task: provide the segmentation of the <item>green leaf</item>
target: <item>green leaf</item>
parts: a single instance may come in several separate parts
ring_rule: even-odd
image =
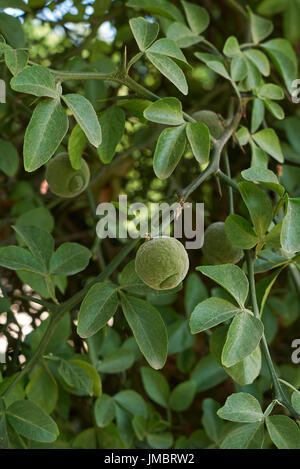
[[[61,105],[59,99],[55,100],[46,100],[41,102],[36,106],[28,126],[27,126],[24,139],[24,164],[25,170],[31,172],[36,170],[48,161],[55,152],[67,132],[69,124],[67,114],[63,107]]]
[[[228,73],[222,60],[216,56],[212,54],[196,52],[195,55],[198,59],[202,61],[212,70],[216,73],[229,80],[231,80],[231,79]]]
[[[277,193],[280,197],[283,195],[285,191],[284,187],[280,185],[277,177],[274,172],[268,169],[257,166],[253,166],[241,172],[242,177],[247,181],[258,182]]]
[[[123,110],[116,106],[111,106],[103,112],[100,116],[100,123],[102,131],[102,142],[97,151],[102,162],[106,164],[111,162],[115,154],[116,148],[121,139],[123,135],[125,124],[125,115]]]
[[[228,330],[227,337],[222,354],[222,362],[226,367],[230,367],[241,361],[255,350],[261,339],[263,332],[263,325],[261,321],[253,316],[250,312],[246,311],[237,314],[234,318]]]
[[[262,79],[261,74],[257,66],[250,60],[246,57],[245,56],[246,68],[247,70],[245,82],[245,86],[247,90],[253,90],[257,88],[260,84]]]
[[[154,171],[157,177],[161,179],[167,179],[171,175],[178,164],[184,152],[186,144],[185,125],[182,125],[175,128],[168,128],[164,130],[160,135],[156,147],[154,157],[153,165]]]
[[[9,423],[6,416],[4,412],[0,412],[0,449],[27,449],[27,448],[23,440],[15,431]]]
[[[132,425],[132,417],[130,413],[116,403],[115,402],[116,418],[116,422],[118,430],[120,437],[127,447],[131,447],[133,443],[134,433]]]
[[[19,158],[18,153],[16,149],[12,143],[2,139],[0,139],[0,151],[1,155],[0,164],[0,170],[9,177],[13,177],[16,173],[18,169],[19,162]]]
[[[177,7],[166,0],[155,0],[155,3],[151,0],[129,0],[126,4],[126,6],[131,7],[137,9],[142,9],[146,11],[157,15],[162,16],[171,20],[176,21],[184,22],[183,16],[180,11]]]
[[[251,166],[254,167],[260,167],[265,169],[268,168],[269,160],[268,155],[260,148],[256,145],[252,139],[249,141],[251,148]]]
[[[164,407],[168,407],[169,403],[170,391],[169,385],[165,377],[159,372],[147,367],[141,367],[141,374],[144,388],[149,397],[155,402],[160,405]]]
[[[147,436],[147,441],[150,446],[156,449],[168,449],[172,446],[173,442],[173,436],[170,432],[166,432],[164,433],[149,433]]]
[[[0,15],[0,30],[6,40],[12,47],[17,48],[21,48],[25,47],[25,38],[23,28],[21,24],[19,19],[7,14],[2,12]]]
[[[55,408],[57,403],[58,395],[58,388],[55,380],[53,376],[44,368],[40,367],[34,374],[30,380],[26,387],[26,394],[29,399],[43,409],[47,414],[51,414]]]
[[[15,224],[17,227],[22,226],[35,226],[46,231],[50,233],[54,227],[54,219],[49,210],[42,206],[40,207],[34,208],[23,213],[18,217]]]
[[[257,10],[259,14],[266,15],[274,15],[282,12],[286,9],[287,5],[287,4],[286,0],[263,0],[258,6]]]
[[[184,48],[189,47],[202,41],[203,39],[202,37],[197,35],[190,30],[186,25],[178,22],[175,22],[170,25],[167,30],[167,37],[176,43],[179,48]]]
[[[206,287],[197,273],[193,272],[188,275],[185,283],[185,287],[184,304],[187,315],[190,315],[198,303],[208,298],[209,295]]]
[[[210,20],[208,12],[200,6],[186,1],[181,1],[187,18],[188,23],[193,33],[197,34],[201,34],[205,30],[206,30],[209,25]]]
[[[106,355],[104,359],[97,364],[97,369],[102,373],[107,373],[111,374],[120,373],[132,367],[135,358],[133,352],[129,350],[123,349],[117,349]]]
[[[159,369],[164,366],[167,356],[168,341],[166,327],[157,309],[148,303],[132,296],[126,296],[121,292],[121,301],[124,315],[134,335],[138,345],[142,353],[150,365],[155,369]]]
[[[151,104],[151,101],[150,101],[146,99],[132,98],[134,99],[129,99],[120,101],[117,106],[127,110],[133,115],[137,117],[142,121],[140,122],[145,122],[145,119],[143,115],[144,110]],[[141,128],[141,132],[142,134],[145,130],[145,134],[149,129],[145,129]]]
[[[299,21],[300,5],[298,0],[292,0],[287,3],[285,12],[283,16],[283,23],[284,35],[291,43],[295,43],[299,38]]]
[[[242,386],[246,386],[252,384],[260,374],[262,365],[262,359],[261,355],[260,346],[258,346],[253,352],[241,361],[230,367],[225,369],[229,376],[237,383]]]
[[[248,221],[242,217],[236,214],[232,214],[227,217],[225,221],[225,228],[226,234],[231,243],[235,246],[241,249],[250,249],[256,245],[259,240],[252,227]]]
[[[233,80],[236,81],[244,80],[246,78],[248,70],[247,69],[247,62],[243,54],[239,55],[237,55],[233,57],[230,65],[230,73]]]
[[[260,240],[263,238],[271,223],[273,218],[273,209],[272,204],[268,195],[260,188],[256,184],[249,182],[243,182],[239,184],[239,190],[245,203],[247,207],[256,233]]]
[[[240,50],[239,43],[236,37],[234,36],[230,36],[226,41],[223,49],[223,53],[228,57],[232,57],[231,58],[239,54],[240,54]]]
[[[126,449],[126,445],[124,443],[121,439],[117,428],[115,424],[111,423],[104,429],[98,429],[97,433],[98,437],[98,443],[101,449],[116,449],[114,448]]]
[[[263,76],[269,76],[270,74],[270,66],[269,61],[265,54],[259,50],[255,49],[249,49],[244,52],[245,55],[260,72]]]
[[[58,93],[55,81],[50,71],[45,67],[38,65],[34,65],[34,66],[26,68],[15,77],[11,81],[11,86],[14,90],[22,93],[26,93],[41,97],[41,96],[57,99],[59,98],[59,93]]]
[[[187,137],[191,147],[193,153],[196,159],[200,164],[204,164],[208,162],[209,158],[210,148],[210,135],[208,127],[204,123],[200,122],[194,123],[188,123],[186,127],[186,131]]]
[[[21,247],[15,246],[9,246],[0,248],[0,265],[9,269],[14,270],[22,270],[34,272],[39,273],[43,273],[43,269],[37,259],[33,257],[31,253],[25,249]]]
[[[182,108],[181,102],[176,98],[163,98],[154,102],[147,107],[143,113],[145,118],[150,121],[163,124],[176,126],[184,123]]]
[[[292,94],[294,90],[292,85],[293,81],[297,79],[298,75],[298,60],[292,46],[287,40],[283,39],[274,39],[262,44],[262,47],[267,53],[273,62],[276,68],[282,77],[290,94]]]
[[[211,328],[231,318],[236,314],[241,311],[238,307],[221,298],[210,297],[199,304],[195,308],[192,313],[190,320],[190,326],[192,334],[195,334]]]
[[[188,63],[185,57],[177,43],[171,39],[167,38],[162,38],[158,40],[148,49],[148,52],[152,52],[163,56],[167,56],[177,61],[182,65],[189,66],[187,67],[191,68]]]
[[[195,268],[198,270],[204,275],[210,278],[220,285],[233,296],[242,308],[244,304],[248,295],[248,282],[247,278],[245,274],[238,266],[229,264],[214,266],[202,266]]]
[[[140,415],[146,418],[148,413],[147,406],[144,400],[140,394],[133,390],[123,390],[114,395],[114,399],[116,403],[128,412],[133,415]]]
[[[9,6],[12,8],[20,9],[24,11],[30,11],[28,7],[23,1],[24,0],[10,0]],[[7,8],[7,0],[0,0],[0,9],[3,9]]]
[[[275,445],[279,449],[300,449],[300,431],[298,426],[293,420],[286,416],[282,415],[273,415],[266,418],[266,423],[269,434],[271,439]]]
[[[95,111],[92,105],[84,96],[77,94],[69,94],[62,96],[62,98],[74,116],[77,122],[80,126],[84,132],[87,138],[91,144],[98,148],[101,143],[102,139],[101,130],[97,116]]]
[[[73,169],[78,170],[82,167],[82,155],[85,148],[87,140],[85,135],[83,131],[80,126],[76,124],[73,129],[68,140],[68,151],[71,165]]]
[[[257,423],[239,425],[227,434],[222,443],[220,449],[261,449],[263,445],[264,439],[264,425],[260,422],[255,422]]]
[[[262,123],[264,118],[265,108],[263,103],[260,99],[256,98],[253,101],[252,113],[251,122],[251,133],[255,133],[258,129]]]
[[[280,142],[277,135],[273,129],[269,128],[268,129],[264,129],[254,134],[253,137],[255,143],[267,153],[277,160],[278,162],[283,163],[284,159],[280,145]]]
[[[275,118],[279,120],[283,120],[285,116],[285,113],[282,107],[277,103],[271,100],[267,99],[265,99],[264,102],[265,105],[268,110]]]
[[[168,354],[179,353],[183,351],[192,347],[195,341],[195,339],[192,335],[189,329],[188,321],[180,317],[175,321],[168,326],[168,335],[169,339],[168,346]]]
[[[56,423],[40,408],[32,402],[28,400],[20,400],[22,401],[17,401],[10,405],[6,412],[8,420],[17,433],[31,440],[43,442],[51,442],[55,441],[59,433]]]
[[[218,417],[217,412],[220,406],[217,402],[210,398],[205,398],[202,405],[203,415],[201,421],[206,433],[212,441],[218,444],[221,438],[222,433],[224,424],[220,418]]]
[[[188,93],[188,87],[186,79],[184,74],[180,67],[173,61],[170,57],[156,53],[151,52],[146,50],[146,55],[150,62],[167,78],[185,95],[189,94]]]
[[[191,405],[194,399],[196,391],[196,384],[193,380],[189,380],[181,383],[174,388],[171,393],[170,398],[169,404],[172,410],[177,412],[181,412],[187,410]]]
[[[223,367],[228,375],[237,383],[242,386],[248,385],[252,383],[258,376],[261,370],[261,356],[260,347],[258,346],[253,352],[241,361],[234,365],[230,367]],[[229,327],[225,325],[214,330],[210,337],[209,343],[211,352],[214,357],[219,364],[222,365],[222,359],[221,361],[222,352],[226,339],[228,328]]]
[[[8,312],[10,308],[11,304],[10,300],[8,298],[4,297],[0,297],[0,314],[4,312]]]
[[[102,384],[100,376],[97,370],[93,365],[86,361],[82,359],[71,359],[70,362],[71,363],[76,365],[84,371],[89,377],[92,381],[92,395],[98,397],[102,395]]]
[[[280,100],[284,99],[284,94],[282,88],[276,85],[269,83],[271,84],[265,84],[261,86],[258,90],[258,95],[259,97],[264,99],[265,98],[275,100]]]
[[[192,372],[190,378],[196,383],[197,387],[197,392],[203,392],[213,388],[225,380],[227,376],[223,368],[218,364],[213,356],[210,354],[199,360],[196,366]]]
[[[153,23],[150,22],[141,17],[136,18],[129,19],[129,24],[136,41],[140,50],[143,52],[154,42],[158,34],[159,28],[159,24],[155,22]]]
[[[95,403],[94,410],[95,420],[97,426],[103,428],[110,424],[115,417],[115,407],[113,398],[106,394],[104,394],[98,398]]]
[[[248,144],[250,139],[250,135],[249,131],[246,127],[242,126],[237,132],[236,135],[239,141],[239,144],[242,146],[244,146]]]
[[[271,34],[273,30],[273,25],[272,21],[269,20],[261,17],[253,13],[249,7],[247,8],[250,19],[251,34],[254,42],[257,43],[261,42],[263,40]]]
[[[85,269],[89,262],[91,255],[91,251],[84,246],[77,243],[66,242],[59,247],[52,256],[50,262],[50,273],[60,275],[73,275]]]
[[[292,394],[291,398],[291,402],[293,407],[299,415],[300,413],[300,395],[299,391],[294,391]]]
[[[13,49],[7,49],[4,53],[5,61],[8,68],[13,75],[17,75],[19,73],[24,69],[27,64],[28,60],[28,53],[25,51]]]
[[[20,9],[24,11],[30,11],[28,7],[23,1],[24,0],[10,0],[9,6],[12,8]],[[0,0],[0,9],[3,9],[7,8],[7,0]]]
[[[280,222],[273,226],[273,227],[266,236],[265,239],[266,247],[277,249],[281,248],[281,241],[280,241],[282,226],[282,222]]]
[[[288,199],[286,213],[282,223],[281,240],[282,247],[289,253],[294,253],[300,251],[300,198],[292,198]]]
[[[147,421],[143,416],[139,415],[135,415],[132,421],[132,425],[135,433],[137,437],[140,441],[144,440],[148,432],[147,423]]]
[[[42,296],[46,299],[53,297],[53,284],[50,279],[47,285],[47,279],[45,275],[35,273],[26,271],[17,270],[17,276],[24,284],[28,284],[33,290]],[[50,287],[50,292],[49,290]]]
[[[56,352],[56,350],[66,343],[70,335],[70,315],[66,314],[63,317],[58,323],[55,330],[55,334],[53,334],[48,343],[45,350],[46,353]],[[30,339],[30,347],[33,353],[35,352],[41,341],[48,327],[51,320],[51,316],[47,316],[49,317],[41,323],[30,335],[28,338]]]
[[[82,369],[79,365],[70,361],[64,360],[66,359],[61,359],[59,364],[58,371],[60,375],[64,380],[70,387],[80,391],[84,391],[91,396],[93,395],[93,381],[86,371]]]
[[[49,264],[51,256],[54,250],[54,239],[47,231],[35,226],[18,225],[13,227],[15,231],[22,240],[30,250],[32,255],[36,258],[42,268],[43,273],[47,274],[49,269]]]
[[[77,332],[82,337],[89,337],[105,326],[110,318],[115,314],[118,304],[117,291],[115,285],[108,283],[97,283],[91,287],[84,299],[79,310]]]
[[[96,434],[95,428],[88,428],[84,430],[77,434],[72,443],[72,449],[78,449],[95,450],[97,449],[97,445]]]
[[[208,127],[210,133],[215,139],[219,139],[219,138],[224,132],[224,127],[220,118],[215,112],[208,110],[201,110],[203,111],[198,111],[195,113],[193,113],[193,116],[197,121],[202,122]]]
[[[226,401],[224,406],[217,412],[218,416],[223,419],[235,422],[247,423],[260,422],[264,420],[264,415],[261,409],[261,407],[257,399],[250,394],[242,392],[240,393],[235,393],[229,396]]]
[[[24,382],[23,380],[20,380],[9,392],[6,396],[2,398],[0,402],[1,407],[1,411],[3,408],[3,404],[7,407],[8,407],[13,403],[17,401],[25,399]],[[2,395],[19,375],[19,373],[17,373],[5,378],[2,381],[2,377],[1,375],[0,390],[0,394]]]

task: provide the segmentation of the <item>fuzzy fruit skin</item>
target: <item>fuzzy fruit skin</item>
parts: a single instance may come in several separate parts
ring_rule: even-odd
[[[185,278],[189,268],[189,259],[186,251],[183,245],[175,238],[164,236],[151,239],[150,241],[146,241],[140,247],[137,252],[135,260],[135,269],[137,274],[145,284],[156,290],[166,290],[174,288],[179,285],[181,281]]]
[[[69,155],[66,153],[61,153],[51,159],[46,169],[46,179],[50,189],[54,194],[65,198],[69,198],[77,196],[87,188],[90,178],[90,171],[86,162],[82,158],[82,165],[80,170],[74,170],[70,164]]]
[[[217,222],[212,224],[205,230],[204,237],[204,243],[202,249],[206,259],[209,263],[213,265],[229,264],[235,264],[241,260],[244,254],[242,250],[232,245],[229,240],[226,234],[225,229],[225,223],[221,222]]]

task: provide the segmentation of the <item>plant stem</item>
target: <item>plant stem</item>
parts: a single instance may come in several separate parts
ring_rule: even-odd
[[[234,191],[239,191],[238,186],[238,184],[231,178],[226,174],[224,173],[220,170],[218,170],[216,174],[217,176],[225,182],[227,183],[227,184],[230,188],[236,190]]]
[[[130,89],[135,92],[142,97],[147,98],[153,101],[161,99],[160,97],[133,80],[130,76],[124,74],[114,72],[109,74],[100,73],[96,72],[80,72],[58,71],[53,69],[49,69],[54,76],[61,82],[68,80],[101,80],[112,81],[126,86]],[[195,123],[197,121],[187,114],[188,113],[183,112],[184,117],[187,121]]]
[[[234,214],[234,202],[233,193],[233,189],[230,184],[228,187],[229,206],[229,210],[230,214]],[[226,170],[226,174],[230,179],[231,177],[231,173],[229,161],[228,152],[226,147],[224,150],[224,159]]]
[[[300,417],[290,404],[288,396],[285,391],[282,387],[279,381],[269,350],[266,339],[265,334],[263,334],[261,341],[262,352],[266,361],[271,378],[273,383],[275,396],[276,399],[287,408],[293,417],[298,418]],[[249,283],[251,300],[254,314],[257,319],[261,320],[257,301],[255,285],[254,264],[252,251],[248,250],[245,250],[245,254],[247,265]]]

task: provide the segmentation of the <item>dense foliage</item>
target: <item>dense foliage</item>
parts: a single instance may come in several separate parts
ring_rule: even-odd
[[[299,365],[300,251],[300,114],[295,100],[300,32],[300,0],[190,0],[72,0],[0,0],[1,91],[6,83],[6,102],[0,103],[0,289],[0,344],[6,348],[0,362],[0,446],[4,448],[249,448],[300,449],[300,369]],[[189,273],[183,282],[170,290],[162,289],[164,269],[161,264],[154,276],[141,257],[137,273],[134,259],[143,239],[97,238],[97,203],[113,201],[118,213],[118,194],[126,194],[129,202],[204,202],[206,234],[203,249],[189,250]],[[159,261],[172,250],[155,253]]]

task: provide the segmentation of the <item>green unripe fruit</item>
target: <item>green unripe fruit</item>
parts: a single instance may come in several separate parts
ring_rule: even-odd
[[[240,261],[244,254],[242,250],[232,245],[227,236],[225,230],[225,223],[221,222],[217,222],[212,224],[205,230],[204,237],[204,243],[202,249],[207,261],[212,265],[229,264],[227,263],[235,264]]]
[[[179,285],[181,281],[185,278],[189,268],[189,259],[186,251],[184,247],[177,239],[166,236],[161,236],[145,242],[138,250],[135,260],[135,269],[137,274],[145,284],[156,290],[166,290],[174,288]]]
[[[74,197],[80,194],[87,188],[90,178],[90,171],[86,162],[82,158],[82,164],[81,169],[75,171],[72,167],[67,153],[61,153],[51,159],[46,169],[46,177],[50,190],[55,194],[61,197],[68,198]]]

